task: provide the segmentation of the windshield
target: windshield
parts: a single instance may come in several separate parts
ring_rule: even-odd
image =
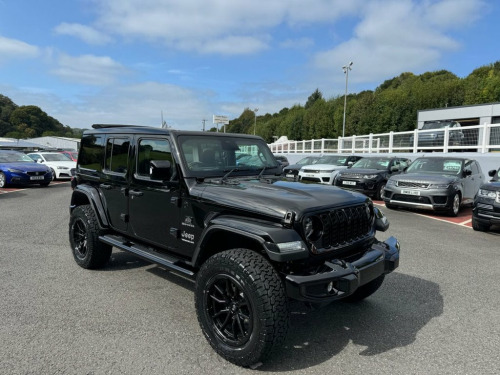
[[[380,170],[387,170],[390,163],[390,159],[386,158],[364,158],[357,161],[357,162],[352,165],[352,168],[375,169]]]
[[[317,157],[305,157],[297,162],[298,165],[307,165],[316,164],[319,158]]]
[[[0,163],[4,163],[25,162],[29,162],[33,163],[34,162],[31,158],[26,155],[22,153],[14,152],[0,152]]]
[[[454,124],[450,122],[432,122],[430,123],[426,123],[422,126],[422,130],[429,129],[442,129],[446,127],[446,126],[450,126],[450,127]]]
[[[342,166],[346,165],[347,157],[348,156],[334,155],[327,155],[319,158],[317,162],[313,164],[329,164],[333,165]]]
[[[54,153],[56,154],[42,154],[46,161],[70,161],[70,158],[67,156],[63,154],[59,153]]]
[[[235,175],[240,176],[245,175],[245,171],[250,171],[252,175],[258,174],[265,168],[270,170],[275,169],[272,173],[281,173],[281,168],[279,164],[265,142],[259,138],[253,138],[232,136],[210,135],[194,136],[180,135],[178,139],[181,156],[187,169],[193,176],[200,177],[208,177],[225,175],[227,172],[232,171],[231,176]]]
[[[463,168],[463,160],[458,159],[436,158],[419,158],[414,161],[408,168],[405,173],[425,173],[440,174],[459,175]]]

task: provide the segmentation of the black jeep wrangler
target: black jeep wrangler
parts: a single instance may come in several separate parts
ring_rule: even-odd
[[[288,298],[303,301],[312,305],[321,305],[340,299],[359,301],[374,293],[382,284],[385,276],[396,268],[399,262],[399,243],[394,237],[380,243],[375,237],[376,230],[386,231],[389,224],[380,210],[364,195],[327,186],[279,180],[283,170],[262,138],[249,135],[178,131],[147,127],[119,125],[94,125],[92,130],[85,131],[81,141],[70,209],[69,237],[74,259],[83,268],[101,268],[109,261],[113,247],[127,251],[167,269],[196,279],[195,304],[200,326],[209,343],[221,356],[238,365],[249,366],[260,362],[277,346],[284,341],[288,326]]]

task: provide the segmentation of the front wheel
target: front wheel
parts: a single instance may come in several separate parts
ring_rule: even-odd
[[[458,215],[460,208],[461,198],[460,200],[460,195],[459,193],[455,193],[452,198],[452,204],[448,211],[448,214],[453,217],[459,216]]]
[[[385,182],[381,182],[378,186],[375,195],[375,199],[378,200],[383,200],[384,196],[384,192],[386,184]]]
[[[77,264],[86,269],[93,269],[102,268],[108,261],[112,252],[112,246],[100,242],[98,238],[101,233],[95,212],[89,205],[83,205],[75,208],[71,214],[69,228],[69,238],[74,258]]]
[[[0,172],[0,188],[4,188],[7,184],[6,181],[6,177],[4,173]]]
[[[195,292],[195,303],[198,320],[205,337],[216,352],[228,361],[240,366],[249,366],[263,361],[270,353],[272,349],[280,345],[285,339],[288,327],[288,310],[286,293],[282,281],[270,263],[262,255],[247,249],[234,249],[219,253],[209,258],[201,268],[197,276]]]
[[[56,179],[56,174],[54,170],[54,169],[51,168],[52,176],[52,181],[55,181]]]

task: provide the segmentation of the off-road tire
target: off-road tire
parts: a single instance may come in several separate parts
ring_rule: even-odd
[[[71,214],[69,226],[69,238],[74,258],[77,264],[83,268],[88,269],[95,269],[102,268],[109,260],[112,250],[112,246],[100,242],[98,238],[101,233],[94,210],[88,205],[83,205],[75,208]]]
[[[370,296],[378,290],[382,285],[386,275],[382,275],[360,287],[352,294],[341,301],[350,302],[357,302],[361,301]]]
[[[217,254],[208,259],[198,272],[195,290],[195,303],[198,320],[205,337],[216,352],[228,361],[240,366],[250,366],[263,361],[269,356],[273,348],[277,347],[284,342],[288,328],[289,317],[286,293],[282,281],[270,263],[262,255],[247,249],[232,249]]]
[[[475,231],[479,231],[484,232],[489,230],[490,229],[490,225],[484,224],[476,220],[474,216],[472,216],[472,226]]]

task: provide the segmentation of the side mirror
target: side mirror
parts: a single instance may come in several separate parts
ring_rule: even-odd
[[[43,161],[40,157],[39,160],[38,158],[36,162],[39,163],[43,163]]]
[[[472,171],[470,170],[464,170],[464,176],[468,176],[472,175]]]
[[[395,172],[400,170],[398,166],[392,166],[391,168],[391,172]]]
[[[488,174],[490,177],[494,177],[496,175],[497,171],[495,170],[490,170],[488,173]]]
[[[164,160],[151,160],[150,163],[150,178],[153,180],[159,180],[163,181],[171,179],[170,178],[172,173],[171,168],[172,170],[170,161]]]

